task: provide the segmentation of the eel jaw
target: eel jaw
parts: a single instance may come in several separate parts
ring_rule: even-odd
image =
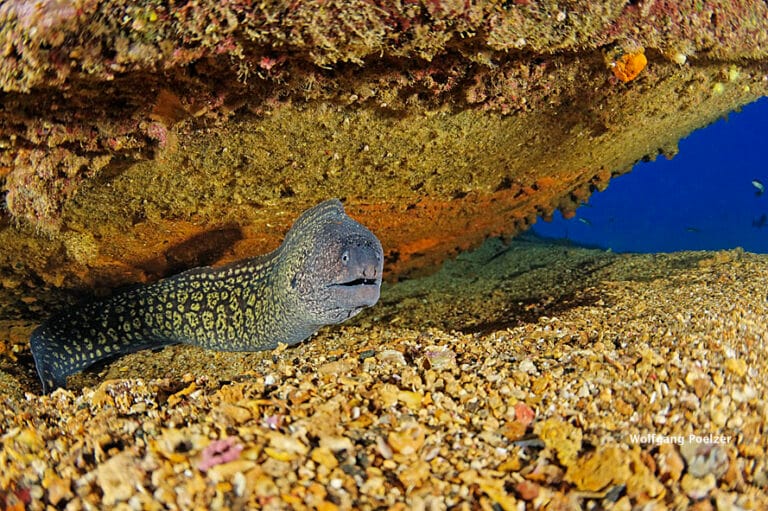
[[[375,304],[379,300],[381,279],[361,277],[346,281],[337,283],[330,284],[331,291],[334,298],[338,305],[346,309],[357,311]]]
[[[350,281],[332,284],[332,286],[341,286],[348,287],[362,285],[380,285],[380,281],[378,279],[370,278],[358,278]]]

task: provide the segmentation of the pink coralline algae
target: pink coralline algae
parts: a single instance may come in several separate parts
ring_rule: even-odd
[[[229,462],[238,459],[243,449],[242,445],[238,443],[236,437],[229,437],[219,440],[215,440],[203,449],[200,460],[197,465],[198,469],[204,472],[217,465]]]
[[[154,122],[146,124],[145,131],[148,137],[158,142],[158,146],[162,148],[166,147],[167,143],[168,132],[166,127],[162,123],[158,122]]]
[[[82,156],[60,147],[55,148],[22,150],[18,152],[13,163],[13,170],[6,178],[6,206],[9,211],[29,221],[43,230],[52,232],[58,229],[61,219],[61,212],[64,201],[73,195],[78,185],[84,178],[93,176],[110,162],[111,156],[107,154],[97,154],[93,156]]]
[[[524,403],[519,402],[514,405],[516,420],[526,426],[532,423],[535,418],[535,411],[530,407]]]

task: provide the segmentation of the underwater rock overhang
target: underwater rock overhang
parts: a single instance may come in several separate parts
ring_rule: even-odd
[[[514,235],[558,208],[569,214],[595,190],[642,158],[673,154],[681,136],[767,93],[768,5],[744,1],[705,7],[695,2],[428,2],[411,4],[347,1],[303,2],[281,7],[255,7],[206,1],[173,10],[158,2],[88,2],[76,8],[56,2],[6,2],[0,9],[2,108],[0,112],[0,171],[7,207],[0,222],[0,272],[9,290],[31,277],[59,287],[99,287],[152,279],[187,267],[237,259],[275,248],[299,211],[332,195],[345,199],[349,213],[376,232],[385,247],[389,278],[434,268],[440,261],[493,235]]]

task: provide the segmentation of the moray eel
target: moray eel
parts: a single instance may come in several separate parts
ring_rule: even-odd
[[[80,371],[102,359],[145,349],[181,343],[222,351],[255,351],[273,349],[281,342],[292,345],[303,341],[323,326],[341,323],[378,302],[384,254],[379,240],[366,227],[347,216],[340,200],[330,199],[304,212],[289,230],[282,245],[273,252],[220,267],[201,267],[146,285],[120,292],[107,299],[86,303],[47,320],[31,334],[30,344],[44,393],[66,385],[67,376]]]

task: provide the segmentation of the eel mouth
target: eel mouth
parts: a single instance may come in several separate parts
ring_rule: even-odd
[[[356,286],[373,285],[379,285],[378,279],[366,278],[359,278],[350,281],[332,284],[332,286],[352,287]]]
[[[360,277],[355,279],[336,283],[330,285],[331,293],[337,304],[346,309],[355,313],[359,312],[362,308],[369,307],[377,303],[380,296],[380,291],[381,279]]]

